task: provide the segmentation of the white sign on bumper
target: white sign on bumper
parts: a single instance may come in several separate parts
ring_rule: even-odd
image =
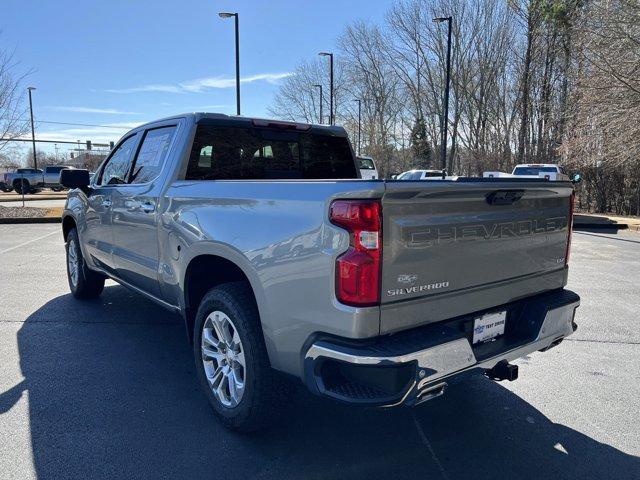
[[[474,344],[495,338],[496,337],[503,334],[505,329],[506,315],[506,311],[486,314],[474,320],[473,343]]]

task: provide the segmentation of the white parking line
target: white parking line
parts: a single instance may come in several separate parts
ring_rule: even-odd
[[[441,474],[443,479],[450,480],[442,464],[436,454],[429,440],[419,422],[416,416],[414,411],[412,411],[412,417],[417,430],[420,437],[423,443],[427,448],[429,452],[431,457],[436,465]]]
[[[29,244],[43,239],[52,235],[57,234],[60,232],[56,230],[47,234],[28,241],[23,243],[16,246],[11,247],[7,249],[0,251],[0,254],[4,254]]]

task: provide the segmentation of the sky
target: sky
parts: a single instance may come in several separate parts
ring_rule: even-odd
[[[290,74],[301,60],[315,57],[319,51],[331,51],[345,25],[357,19],[380,23],[392,0],[297,1],[285,0],[183,0],[179,1],[157,0],[3,0],[0,18],[0,48],[14,52],[19,71],[30,72],[22,87],[33,86],[34,115],[37,121],[109,125],[115,128],[36,123],[36,138],[104,142],[120,138],[128,128],[169,115],[191,111],[205,111],[235,114],[235,60],[233,19],[220,19],[217,12],[239,12],[242,115],[265,117],[280,82]]]

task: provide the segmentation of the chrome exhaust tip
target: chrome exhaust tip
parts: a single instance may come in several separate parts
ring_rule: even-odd
[[[446,382],[442,382],[424,389],[418,391],[415,404],[418,404],[435,398],[440,396],[444,394],[448,385]]]

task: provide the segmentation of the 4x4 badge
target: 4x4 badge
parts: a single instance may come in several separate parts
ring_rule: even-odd
[[[407,284],[412,284],[416,282],[418,278],[419,277],[415,274],[403,274],[398,276],[398,280],[397,278],[398,283]]]

